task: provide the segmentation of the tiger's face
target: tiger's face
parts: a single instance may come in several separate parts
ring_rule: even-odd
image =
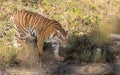
[[[63,33],[58,30],[57,32],[57,36],[62,47],[66,47],[68,44],[68,37],[67,32],[65,32]]]

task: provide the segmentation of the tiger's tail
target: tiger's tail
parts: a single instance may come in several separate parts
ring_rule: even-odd
[[[6,28],[2,34],[1,33],[0,38],[4,38],[2,37],[6,36],[7,33],[10,28],[10,21],[9,19],[6,27]]]

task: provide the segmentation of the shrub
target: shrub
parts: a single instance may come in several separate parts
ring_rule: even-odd
[[[102,38],[102,36],[99,36],[100,37],[98,38],[95,37],[99,37],[97,36],[96,36],[92,33],[90,34],[83,35],[81,36],[75,35],[71,35],[69,39],[69,41],[70,47],[68,47],[66,53],[65,57],[66,57],[65,61],[68,61],[74,63],[89,63],[108,62],[113,61],[110,59],[114,57],[110,54],[110,49],[108,47],[108,43],[109,45],[110,41],[109,42],[104,40],[100,38]]]

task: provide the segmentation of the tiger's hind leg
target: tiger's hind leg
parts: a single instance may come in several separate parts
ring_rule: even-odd
[[[22,31],[18,32],[17,30],[13,43],[13,45],[16,47],[18,47],[23,46],[21,45],[25,43],[25,38],[26,38],[24,33]]]

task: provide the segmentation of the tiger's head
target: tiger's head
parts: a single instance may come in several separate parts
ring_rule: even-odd
[[[68,46],[68,36],[66,31],[63,31],[57,30],[57,34],[56,35],[59,40],[59,44],[60,43],[62,47],[64,47]]]

